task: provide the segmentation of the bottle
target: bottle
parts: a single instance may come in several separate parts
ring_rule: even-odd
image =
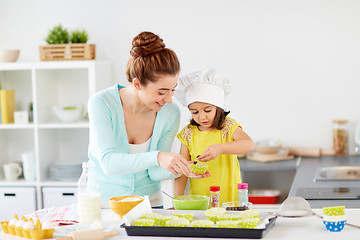
[[[336,155],[340,156],[344,156],[348,154],[348,128],[348,120],[333,120],[333,149]]]
[[[219,199],[220,193],[220,186],[210,186],[210,199],[211,207],[220,207],[220,203]]]
[[[245,206],[248,204],[248,183],[239,183],[238,186],[238,193],[239,205],[240,207]]]
[[[95,179],[90,183],[88,180],[88,176],[90,164],[86,162],[83,162],[82,165],[83,170],[81,175],[78,181],[78,206],[79,223],[91,224],[97,219],[101,221],[101,198],[98,185]]]

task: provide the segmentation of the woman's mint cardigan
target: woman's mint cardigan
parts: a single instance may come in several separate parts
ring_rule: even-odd
[[[97,182],[103,201],[115,196],[131,195],[133,192],[139,196],[152,195],[161,189],[160,180],[175,178],[175,175],[159,166],[157,156],[159,151],[170,152],[174,138],[178,131],[180,119],[180,112],[178,106],[173,103],[166,103],[157,114],[155,123],[150,143],[149,152],[134,154],[129,154],[129,147],[121,101],[119,96],[118,89],[125,86],[116,85],[99,92],[90,98],[88,103],[89,125],[90,123],[89,147],[88,151],[89,161],[93,163],[88,175],[89,189],[93,188]]]

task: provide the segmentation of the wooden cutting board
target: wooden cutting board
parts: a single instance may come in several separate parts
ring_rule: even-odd
[[[262,162],[269,162],[285,160],[293,159],[294,157],[294,155],[290,155],[289,152],[290,152],[288,148],[281,148],[278,153],[273,153],[267,154],[259,153],[255,151],[247,154],[246,157],[247,159]]]

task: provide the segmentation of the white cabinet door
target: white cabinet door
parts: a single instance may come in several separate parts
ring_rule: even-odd
[[[35,187],[0,187],[0,196],[1,208],[0,221],[8,221],[12,219],[16,213],[20,219],[21,216],[30,214],[36,210],[36,192]]]
[[[62,207],[68,205],[75,204],[77,200],[77,188],[73,187],[44,187],[42,188],[43,200],[43,208],[60,207]]]

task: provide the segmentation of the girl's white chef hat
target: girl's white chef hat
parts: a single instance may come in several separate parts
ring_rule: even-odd
[[[215,69],[211,68],[200,71],[194,72],[179,78],[178,85],[174,94],[177,99],[180,103],[186,107],[190,104],[194,102],[202,102],[211,104],[219,107],[223,109],[225,108],[225,96],[231,93],[231,88],[230,81],[224,78],[216,73]]]

